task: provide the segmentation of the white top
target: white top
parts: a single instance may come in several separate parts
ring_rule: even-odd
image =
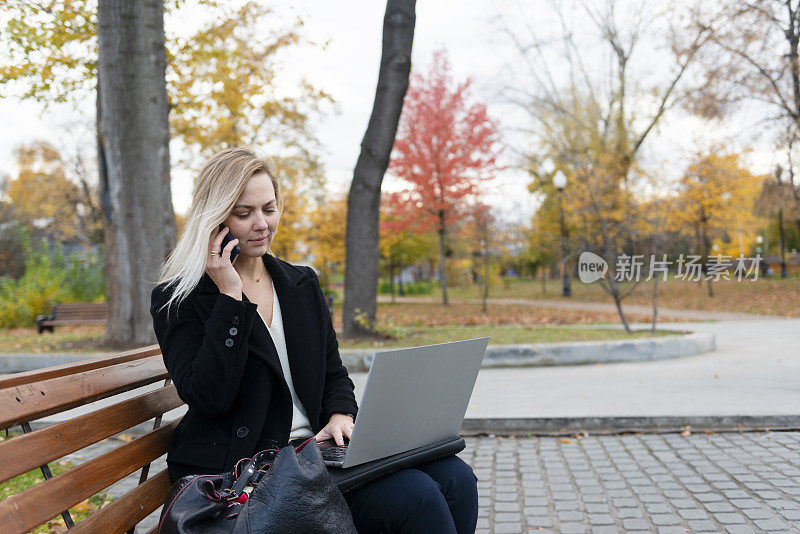
[[[275,291],[274,282],[272,282],[273,294],[273,302],[272,325],[267,325],[260,313],[259,315],[267,328],[277,351],[284,377],[288,386],[291,395],[293,407],[291,430],[288,440],[293,440],[299,438],[308,438],[314,435],[307,415],[294,389],[288,357],[284,333],[281,311],[278,300],[277,292]]]

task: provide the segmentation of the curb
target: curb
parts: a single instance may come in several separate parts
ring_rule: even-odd
[[[715,335],[710,333],[691,333],[687,335],[627,340],[569,342],[508,345],[494,345],[488,347],[481,368],[536,366],[579,365],[602,363],[647,361],[674,358],[711,352],[716,349]],[[382,349],[351,349],[339,351],[342,359],[349,372],[368,372],[375,352]]]
[[[468,418],[463,421],[461,434],[466,435],[481,435],[554,436],[582,434],[655,433],[667,433],[688,431],[695,433],[708,431],[715,432],[790,430],[800,430],[800,415],[765,415],[747,416],[743,415],[717,416],[606,416],[535,418]]]
[[[575,365],[621,362],[635,362],[674,358],[712,352],[716,349],[715,336],[709,333],[692,333],[682,336],[678,335],[659,338],[646,338],[631,340],[616,340],[506,345],[488,346],[481,368]],[[76,362],[89,358],[113,354],[109,353],[33,353],[29,354],[0,354],[0,374],[9,374]],[[369,371],[375,352],[382,349],[342,349],[340,355],[343,363],[350,373]]]

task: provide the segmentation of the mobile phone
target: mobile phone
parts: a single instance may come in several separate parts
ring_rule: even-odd
[[[231,251],[230,260],[232,264],[236,257],[240,252],[241,250],[238,244],[233,247]],[[224,236],[221,247],[220,254],[222,254],[222,250],[228,243],[234,239],[230,236],[230,231]],[[221,223],[219,226],[219,230],[222,231],[224,228],[224,224]]]

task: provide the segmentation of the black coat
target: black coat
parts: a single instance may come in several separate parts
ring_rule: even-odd
[[[292,402],[276,350],[266,326],[258,315],[257,306],[244,295],[241,301],[221,293],[211,278],[205,272],[200,282],[178,307],[173,304],[167,319],[167,310],[157,311],[167,301],[172,289],[160,285],[153,288],[150,308],[155,332],[167,368],[181,398],[188,406],[188,411],[171,436],[167,459],[173,481],[187,474],[219,473],[231,469],[238,460],[266,448],[285,446],[291,429]],[[325,426],[333,413],[355,414],[357,410],[353,385],[341,361],[329,311],[316,274],[311,268],[295,266],[266,254],[262,258],[274,283],[281,311],[293,385],[315,433]]]

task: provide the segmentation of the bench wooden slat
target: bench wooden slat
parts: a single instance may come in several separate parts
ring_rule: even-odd
[[[115,500],[76,525],[68,532],[90,534],[94,533],[113,534],[119,534],[123,533],[163,505],[171,484],[167,470],[165,469],[121,497]]]
[[[28,384],[24,384],[0,390],[0,428],[6,428],[62,411],[167,378],[168,374],[160,357],[150,357],[103,368]]]
[[[61,317],[71,316],[90,315],[88,314],[97,315],[108,315],[108,308],[86,307],[82,307],[80,308],[68,308],[70,309],[57,308],[56,312],[56,316]]]
[[[72,305],[68,306],[64,305],[60,305],[56,307],[56,314],[66,314],[89,313],[108,313],[108,307],[100,305],[91,305],[81,304],[79,305]]]
[[[108,308],[108,302],[60,302],[62,303],[56,304],[56,308]]]
[[[112,355],[107,355],[72,363],[8,375],[0,375],[0,389],[10,388],[14,386],[36,382],[87,371],[120,364],[161,354],[160,346],[157,344]]]
[[[82,318],[80,319],[73,319],[51,320],[47,320],[41,321],[40,325],[47,326],[70,325],[94,325],[105,324],[107,321],[107,319],[100,319]]]
[[[0,481],[4,481],[57,459],[180,406],[182,403],[173,385],[159,389],[90,413],[33,432],[0,442]]]
[[[179,421],[175,420],[168,424],[116,449],[99,456],[55,477],[0,501],[0,532],[7,533],[17,532],[23,533],[47,521],[61,512],[93,495],[159,457],[166,452],[170,435]]]

